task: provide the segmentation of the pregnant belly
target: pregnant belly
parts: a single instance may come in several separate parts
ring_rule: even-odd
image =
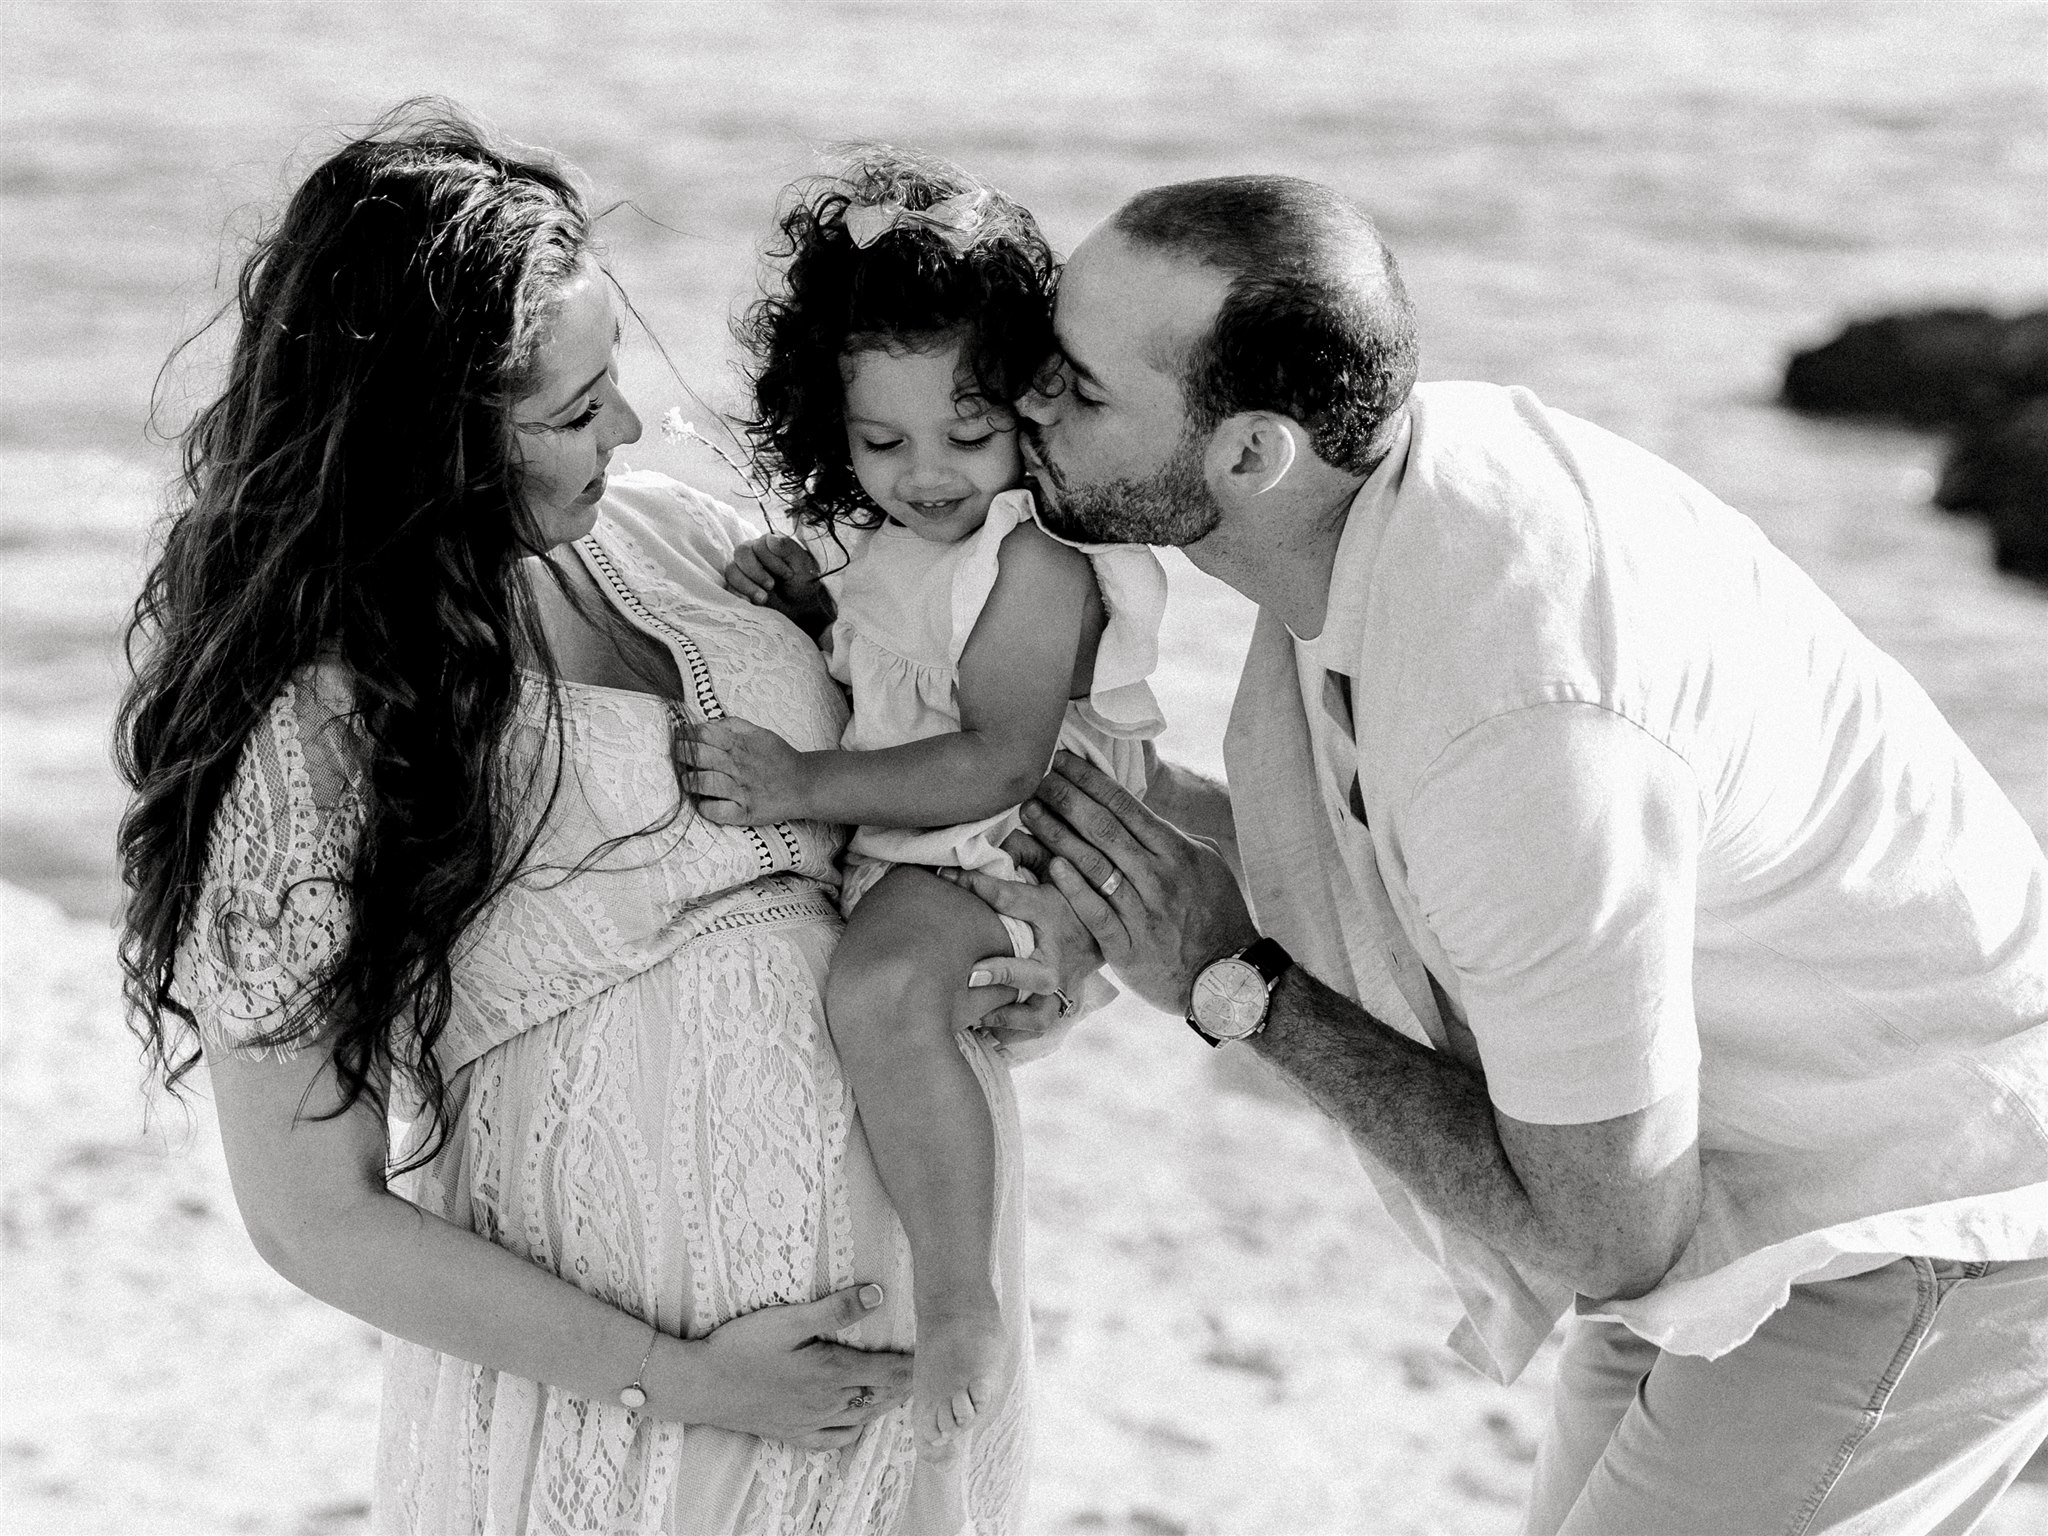
[[[901,1234],[873,1175],[822,1012],[824,975],[839,934],[838,919],[817,909],[778,916],[773,908],[683,942],[658,964],[487,1052],[463,1070],[455,1138],[410,1192],[426,1206],[674,1334],[698,1337],[729,1317],[771,1304],[810,1300],[859,1279],[895,1280],[900,1267]],[[892,1332],[889,1319],[874,1319],[870,1331]]]

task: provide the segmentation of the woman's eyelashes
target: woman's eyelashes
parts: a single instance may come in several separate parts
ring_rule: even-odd
[[[570,421],[556,425],[551,430],[560,433],[569,433],[581,430],[591,425],[602,415],[605,405],[603,392],[592,395],[583,411]],[[616,387],[618,375],[618,365],[615,358],[606,374],[606,381]]]

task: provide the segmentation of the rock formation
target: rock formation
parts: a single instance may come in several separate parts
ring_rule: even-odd
[[[1990,522],[1999,569],[2048,583],[2048,309],[2004,319],[1982,309],[1947,308],[1854,320],[1828,343],[1791,357],[1781,399],[1792,408],[1817,414],[1874,417],[1949,432],[1952,444],[1935,499],[1944,508],[1983,515]]]
[[[1954,511],[1980,513],[1990,521],[1999,569],[2048,582],[2048,391],[2043,391],[2001,415],[1963,427],[1956,436],[1934,498],[1937,505]]]

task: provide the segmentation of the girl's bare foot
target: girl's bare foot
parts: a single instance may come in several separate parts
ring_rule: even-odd
[[[912,1380],[913,1421],[920,1443],[933,1448],[943,1447],[992,1404],[1003,1383],[1005,1344],[1000,1309],[991,1301],[984,1307],[929,1314],[919,1310]]]

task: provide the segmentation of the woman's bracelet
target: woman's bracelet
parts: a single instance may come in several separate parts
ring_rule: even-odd
[[[650,1337],[646,1348],[636,1369],[632,1380],[619,1394],[619,1401],[630,1409],[640,1409],[646,1404],[648,1396],[642,1379],[654,1348],[661,1336],[658,1326],[650,1324]]]

